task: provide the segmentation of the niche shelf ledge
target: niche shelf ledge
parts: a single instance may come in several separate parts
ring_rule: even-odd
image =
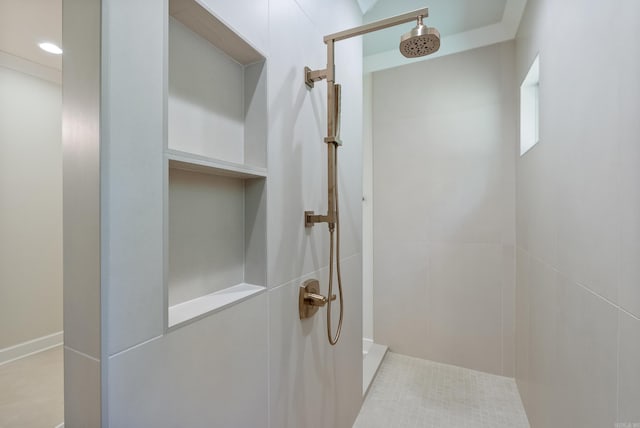
[[[245,65],[261,61],[265,58],[260,52],[238,35],[221,20],[216,17],[204,4],[204,0],[169,0],[169,14],[174,18],[190,28],[191,30],[217,47],[239,63]]]
[[[266,287],[249,284],[245,283],[241,283],[225,289],[212,293],[184,302],[169,307],[168,316],[168,327],[171,328],[223,309],[243,301],[266,290]]]
[[[214,175],[248,179],[255,178],[264,178],[268,175],[266,168],[243,164],[239,164],[189,153],[176,150],[169,149],[164,153],[169,163],[169,168],[172,168]]]

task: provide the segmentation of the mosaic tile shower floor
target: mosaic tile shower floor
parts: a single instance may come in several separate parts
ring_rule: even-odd
[[[514,379],[438,363],[388,352],[373,383],[353,428],[530,428]]]

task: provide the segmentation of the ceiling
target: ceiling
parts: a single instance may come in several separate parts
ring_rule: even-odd
[[[38,43],[46,41],[54,43],[61,47],[62,37],[62,0],[0,0],[0,51],[15,57],[50,68],[60,71],[62,66],[61,56],[44,52],[38,47]]]
[[[430,17],[424,21],[427,26],[436,26],[442,36],[458,33],[498,23],[502,20],[506,0],[428,0],[428,3],[423,0],[380,0],[364,15],[363,22],[371,22],[428,6]],[[415,26],[415,22],[404,25],[380,31],[366,35],[363,39],[365,56],[397,48],[399,41],[399,35],[410,30]]]
[[[429,7],[429,18],[425,21],[426,25],[435,27],[440,31],[442,38],[440,51],[428,57],[410,60],[403,57],[398,50],[398,46],[400,35],[410,30],[415,24],[410,23],[364,35],[364,72],[380,70],[421,60],[433,58],[496,43],[514,38],[527,0],[356,0],[363,13],[363,21],[367,23],[424,7]],[[61,70],[61,56],[44,52],[36,45],[40,42],[48,41],[61,45],[62,0],[0,0],[0,55],[6,60],[7,54],[22,61],[38,64],[57,71]]]
[[[437,28],[441,35],[441,48],[438,53],[419,59],[406,59],[398,51],[400,36],[414,27],[416,23],[410,23],[386,29],[365,35],[363,40],[365,61],[365,71],[374,71],[463,51],[500,42],[514,38],[527,0],[356,0],[363,13],[363,22],[368,23],[425,7],[429,7],[429,16],[425,21],[425,25]]]

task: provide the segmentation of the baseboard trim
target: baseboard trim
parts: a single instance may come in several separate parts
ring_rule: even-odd
[[[52,348],[63,344],[63,332],[61,331],[45,336],[41,337],[6,348],[0,350],[0,365],[8,363]]]

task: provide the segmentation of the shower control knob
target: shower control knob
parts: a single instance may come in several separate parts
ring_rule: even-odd
[[[321,307],[325,305],[327,301],[326,297],[322,295],[314,293],[305,292],[304,294],[304,298],[305,304]]]
[[[325,296],[318,294],[305,292],[304,297],[305,303],[309,305],[321,307],[325,305],[327,303],[327,299]],[[336,300],[336,296],[334,293],[331,297],[331,301],[335,301]]]
[[[299,309],[300,319],[308,318],[315,314],[319,307],[323,307],[328,301],[327,297],[320,294],[320,288],[318,280],[314,279],[310,279],[302,283],[304,284],[300,287],[299,296]],[[336,300],[336,296],[334,293],[331,297],[331,301]]]

